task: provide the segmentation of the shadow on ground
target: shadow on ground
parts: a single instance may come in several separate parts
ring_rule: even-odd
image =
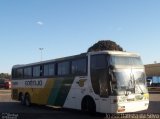
[[[31,107],[27,107],[22,105],[18,102],[0,102],[0,113],[2,114],[4,114],[0,116],[1,118],[4,115],[8,114],[18,115],[18,119],[104,119],[105,117],[105,115],[104,114],[100,114],[90,115],[77,110],[68,109],[60,108],[55,108],[46,106],[36,105],[32,105]]]

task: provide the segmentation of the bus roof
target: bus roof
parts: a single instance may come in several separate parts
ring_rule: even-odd
[[[73,59],[80,58],[87,56],[87,53],[80,53],[82,54],[71,56],[59,58],[48,60],[36,62],[35,63],[23,64],[14,65],[12,68],[17,68],[24,67],[27,66],[25,67],[33,65],[45,64],[53,62],[60,62],[60,61]]]
[[[139,55],[135,53],[120,51],[111,51],[105,50],[103,51],[95,51],[86,53],[82,53],[78,55],[71,56],[65,57],[54,59],[42,61],[33,63],[25,64],[21,64],[15,65],[11,68],[17,68],[34,65],[45,64],[52,62],[59,62],[64,60],[68,60],[77,58],[81,58],[87,56],[88,54],[92,55],[97,54],[103,54],[118,55],[131,56],[138,57]]]
[[[91,55],[96,54],[104,54],[102,53],[106,54],[115,55],[119,55],[132,56],[139,57],[139,54],[131,52],[119,51],[113,51],[105,50],[103,51],[89,52]]]

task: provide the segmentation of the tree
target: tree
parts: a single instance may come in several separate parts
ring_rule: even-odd
[[[11,79],[11,75],[7,73],[0,73],[0,79]]]
[[[108,50],[121,51],[123,51],[123,48],[117,44],[113,41],[107,40],[101,40],[103,41],[99,41],[89,48],[87,52],[97,51]]]

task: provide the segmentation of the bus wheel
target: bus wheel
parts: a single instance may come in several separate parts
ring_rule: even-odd
[[[19,99],[22,105],[25,105],[24,96],[21,92],[19,95]]]
[[[81,108],[83,112],[86,112],[93,115],[96,113],[96,106],[94,100],[89,96],[85,97],[82,101]]]
[[[30,98],[29,94],[26,94],[24,100],[26,106],[30,106],[31,105]]]

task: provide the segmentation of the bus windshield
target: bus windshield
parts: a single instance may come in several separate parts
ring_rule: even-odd
[[[143,65],[141,60],[140,57],[135,57],[121,56],[111,56],[111,65]]]
[[[136,68],[136,66],[143,66],[143,64],[140,57],[138,56],[124,56],[112,55],[114,56],[110,56],[110,65],[114,67],[114,69],[112,69],[112,77],[114,81],[113,87],[113,92],[117,94],[135,93],[147,93],[146,83],[145,79],[146,80],[145,72],[144,72],[143,68]],[[117,68],[115,67],[118,66],[123,66],[119,68]]]

